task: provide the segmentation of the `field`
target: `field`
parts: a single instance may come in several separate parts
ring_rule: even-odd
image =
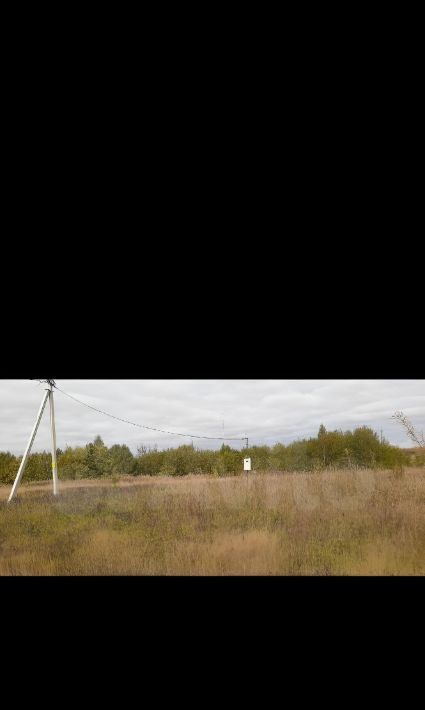
[[[203,476],[167,477],[135,477],[61,483],[61,496],[53,499],[50,483],[22,486],[17,500],[6,506],[9,487],[0,487],[0,575],[421,575],[425,575],[425,468],[407,468],[402,472],[375,470],[342,470],[311,473],[260,473],[221,478]]]

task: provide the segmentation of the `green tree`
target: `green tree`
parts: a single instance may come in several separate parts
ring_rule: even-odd
[[[111,473],[117,475],[132,475],[135,471],[135,459],[129,447],[125,445],[114,445],[109,449],[110,465]]]
[[[86,447],[74,447],[74,448],[67,446],[65,450],[58,456],[58,467],[59,477],[62,479],[69,479],[71,480],[89,478],[92,473],[86,463],[87,451]]]
[[[85,465],[87,466],[89,473],[89,477],[95,477],[109,475],[111,472],[111,459],[108,448],[105,445],[101,437],[97,436],[93,443],[89,443],[86,447],[86,456]]]
[[[46,481],[52,478],[52,464],[50,452],[43,452],[41,453],[34,453],[30,455],[23,477],[24,481]]]
[[[6,485],[12,485],[18,471],[19,467],[20,460],[15,456],[8,452],[0,452],[0,483]]]
[[[379,439],[378,434],[368,427],[364,426],[356,429],[353,433],[351,446],[357,463],[361,466],[374,466],[378,462],[381,446]]]

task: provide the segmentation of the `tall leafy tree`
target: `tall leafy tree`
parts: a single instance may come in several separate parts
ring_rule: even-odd
[[[117,445],[112,446],[109,450],[110,466],[111,473],[118,475],[126,475],[133,474],[135,470],[135,459],[129,447],[125,445]]]

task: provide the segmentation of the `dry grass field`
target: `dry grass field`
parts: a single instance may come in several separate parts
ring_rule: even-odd
[[[222,478],[204,476],[123,478],[116,480],[93,480],[61,483],[61,496],[54,499],[50,490],[52,484],[34,484],[21,487],[17,500],[6,506],[9,488],[0,488],[0,575],[421,575],[425,575],[425,468],[408,468],[402,473],[378,470],[355,471],[343,470],[318,473],[261,473]]]

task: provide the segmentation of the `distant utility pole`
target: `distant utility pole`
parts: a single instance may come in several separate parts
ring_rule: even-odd
[[[225,425],[224,412],[220,413],[220,415],[222,423],[222,438],[224,441],[225,433]]]
[[[44,380],[49,386],[46,390],[38,413],[36,421],[23,457],[9,497],[8,504],[15,497],[23,476],[31,451],[48,398],[50,403],[50,425],[51,429],[52,459],[53,489],[54,495],[58,495],[59,490],[58,481],[57,458],[55,419],[54,406],[53,389],[55,385],[54,380]]]
[[[248,437],[245,438],[246,445],[246,449],[250,448],[249,447],[249,444]]]
[[[380,434],[380,442],[382,445],[383,441],[383,431],[381,427]]]

